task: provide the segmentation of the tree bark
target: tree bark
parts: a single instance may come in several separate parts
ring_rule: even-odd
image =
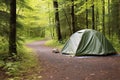
[[[71,0],[72,4],[71,9],[71,17],[72,29],[72,33],[74,33],[76,31],[75,26],[75,20],[74,7],[74,0]]]
[[[58,5],[58,1],[57,0],[53,0],[53,3],[55,11],[55,19],[56,29],[58,40],[59,41],[63,40],[62,39],[62,37],[60,27],[60,23],[59,16]]]
[[[65,15],[67,23],[68,23],[70,34],[71,36],[72,32],[71,25],[69,21],[69,18],[68,18],[66,13],[64,9],[62,9]]]
[[[51,38],[54,39],[54,37],[53,32],[54,34],[53,27],[51,25],[51,21],[52,23],[51,19],[50,8],[50,3],[48,1],[48,7],[49,19],[49,25],[50,29],[49,27]]]
[[[98,29],[99,21],[99,15],[98,6],[96,9],[96,20],[95,23],[96,21],[95,27],[96,25],[95,29],[97,30]]]
[[[16,0],[11,0],[10,5],[10,26],[9,39],[9,52],[12,57],[14,54],[17,54],[17,50],[16,41]]]
[[[111,25],[110,20],[110,13],[111,15],[110,10],[110,0],[108,0],[108,29],[109,39],[111,35],[111,26],[110,23]]]
[[[86,28],[88,28],[88,14],[87,3],[88,0],[86,0]]]
[[[119,42],[120,44],[120,23],[119,25],[120,21],[120,1],[118,0],[118,7],[119,5],[118,10],[118,27],[117,31],[118,33],[117,32]]]
[[[103,16],[102,23],[102,32],[105,36],[105,2],[106,1],[102,0],[102,12]]]
[[[93,0],[92,4],[93,2],[92,9],[92,29],[95,29],[95,21],[94,10],[94,0]]]
[[[111,17],[112,20],[111,21],[112,25],[111,23],[112,27],[112,31],[113,29],[112,34],[113,37],[113,33],[116,33],[118,37],[120,43],[120,30],[119,32],[120,28],[119,19],[120,19],[119,15],[120,11],[119,13],[120,7],[120,3],[119,5],[120,1],[118,0],[112,0],[112,6],[111,13],[112,17],[111,15],[112,19]]]

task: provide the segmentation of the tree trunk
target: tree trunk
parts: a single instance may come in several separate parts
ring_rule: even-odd
[[[98,29],[99,21],[99,15],[98,6],[96,9],[96,22],[95,20],[96,24],[95,27],[96,25],[95,29],[97,30]]]
[[[110,13],[111,15],[110,10],[110,0],[108,0],[108,34],[110,39],[111,31],[111,26],[110,23],[111,25],[110,20]]]
[[[86,28],[88,28],[88,14],[87,3],[88,0],[86,0]]]
[[[17,50],[16,41],[16,0],[11,0],[10,5],[10,26],[9,39],[9,52],[12,57],[14,54],[17,54]]]
[[[71,25],[69,21],[69,18],[68,18],[66,13],[64,9],[62,9],[66,18],[67,23],[68,23],[70,34],[71,36],[72,32]]]
[[[103,16],[102,23],[102,32],[105,36],[105,2],[106,1],[102,0],[102,12]]]
[[[120,1],[118,0],[118,7],[119,5],[118,10],[118,27],[117,32],[119,33],[117,33],[119,41],[120,44],[120,23],[119,25],[120,21]]]
[[[58,5],[58,1],[57,0],[53,0],[53,4],[55,9],[55,17],[56,29],[58,40],[59,41],[63,40],[62,39],[62,37],[60,27],[60,22],[59,18]]]
[[[72,33],[74,33],[76,31],[75,26],[75,20],[74,7],[74,0],[71,0],[72,4],[71,9],[71,17],[72,29]]]
[[[48,10],[49,16],[49,25],[50,29],[49,27],[51,38],[54,39],[53,32],[54,34],[53,27],[51,25],[51,21],[52,23],[51,19],[50,8],[50,3],[48,1],[48,8],[49,12]]]
[[[112,30],[113,30],[112,34],[113,32],[117,34],[119,41],[120,43],[120,37],[119,39],[120,35],[120,30],[119,32],[120,28],[119,22],[120,16],[119,18],[119,13],[120,7],[119,9],[120,4],[119,3],[120,1],[118,0],[112,0],[112,8],[111,13],[112,17],[111,15],[112,19],[111,21],[112,25]]]
[[[92,29],[95,29],[95,21],[94,10],[94,0],[93,0],[92,4],[93,2],[92,9]]]

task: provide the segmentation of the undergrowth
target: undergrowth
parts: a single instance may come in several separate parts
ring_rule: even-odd
[[[62,47],[63,47],[65,42],[64,41],[60,42],[56,40],[52,39],[53,40],[49,40],[44,44],[47,46],[49,46],[55,48],[62,49]]]
[[[25,47],[20,48],[18,50],[18,54],[13,56],[15,60],[11,60],[14,59],[8,56],[10,55],[6,52],[1,52],[0,55],[0,66],[5,73],[7,76],[8,74],[8,78],[4,80],[22,80],[20,79],[25,80],[21,78],[23,78],[23,74],[27,73],[27,71],[28,73],[30,69],[38,65],[38,61],[35,54],[33,54],[32,50],[29,49]]]
[[[108,39],[116,50],[120,55],[120,45],[118,44],[120,44],[119,40],[115,34],[112,38],[108,38],[108,35],[107,37]]]
[[[36,41],[44,40],[44,38],[37,37],[35,38],[27,38],[25,41],[26,44],[29,43]]]
[[[60,42],[56,40],[52,39],[53,40],[48,40],[45,45],[48,46],[55,48],[62,49],[65,44],[65,41],[67,40],[65,40],[61,42]],[[115,38],[117,37],[113,37],[113,39],[110,39],[108,38],[111,43],[118,53],[120,54],[120,47],[118,39]]]

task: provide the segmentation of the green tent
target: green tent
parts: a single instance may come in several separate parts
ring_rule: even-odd
[[[116,53],[116,51],[113,47],[111,43],[107,40],[103,34],[97,31],[89,29],[84,29],[79,31],[78,31],[74,33],[66,43],[62,50],[62,54],[67,54],[75,56],[88,55],[105,55],[112,54]]]

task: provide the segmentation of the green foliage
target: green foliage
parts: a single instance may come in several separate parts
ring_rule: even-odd
[[[1,14],[0,19],[0,21],[5,21],[5,22],[9,20],[8,17],[9,19],[9,13],[5,11],[0,10],[0,16]]]
[[[25,39],[25,44],[31,43],[36,41],[45,40],[45,38],[35,37],[36,38],[30,37],[29,37]]]
[[[0,67],[3,67],[5,64],[3,60],[0,60]]]
[[[44,38],[51,39],[51,38],[55,40],[49,40],[46,44],[48,46],[56,47],[61,49],[63,46],[63,42],[64,44],[66,40],[71,34],[71,1],[69,0],[58,0],[59,4],[60,21],[62,36],[64,40],[61,43],[54,39],[56,39],[56,30],[55,26],[54,15],[53,0],[17,0],[17,38],[18,54],[13,56],[14,57],[10,58],[8,52],[7,54],[9,47],[8,41],[9,33],[9,0],[0,0],[0,67],[3,67],[4,65],[4,70],[5,68],[7,74],[15,76],[25,72],[29,69],[28,68],[35,66],[37,62],[35,61],[38,61],[34,58],[35,54],[34,56],[30,50],[30,52],[26,52],[26,48],[23,47],[24,41],[26,41],[26,43],[32,42],[36,40],[40,40]],[[91,23],[92,18],[91,13],[92,15],[91,6],[95,5],[95,15],[94,13],[96,23],[95,24],[98,31],[102,32],[103,28],[102,30],[102,9],[103,7],[102,0],[92,0],[75,0],[74,4],[75,6],[75,13],[76,13],[75,17],[76,21],[75,19],[76,30],[80,30],[81,29],[86,28],[86,8],[88,11],[88,21],[89,25],[88,28],[91,28]],[[110,1],[110,3],[108,6],[108,0],[106,0],[105,3],[105,26],[106,30],[105,30],[107,37],[110,28],[110,39],[109,39],[118,52],[120,52],[119,39],[119,27],[118,29],[119,23],[118,12],[119,4],[115,1],[119,1],[120,0],[116,0]],[[11,61],[11,59],[15,59],[17,61]],[[108,11],[109,9],[107,8],[110,8],[110,14]],[[5,62],[3,61],[7,59],[7,61]],[[17,80],[18,78],[16,77],[15,79]],[[109,23],[109,19],[110,17],[110,21]]]
[[[52,48],[57,48],[61,49],[63,46],[65,42],[64,41],[60,42],[56,40],[49,40],[44,44],[47,46],[54,47]]]
[[[5,71],[6,69],[6,74],[11,75],[9,76],[13,75],[11,76],[15,75],[14,76],[18,75],[20,70],[19,69],[20,63],[18,62],[7,62],[4,67]]]
[[[107,37],[112,44],[115,49],[116,49],[119,54],[120,52],[120,45],[118,45],[119,43],[119,38],[118,40],[117,35],[114,35],[114,36],[110,38],[107,36]]]
[[[120,52],[120,45],[118,45],[119,43],[120,42],[116,41],[112,43],[114,44],[113,45],[115,49],[116,49],[119,54]]]
[[[38,61],[35,54],[33,54],[32,50],[29,49],[24,47],[25,48],[19,48],[18,53],[19,54],[12,56],[14,57],[9,57],[8,53],[0,53],[0,67],[2,67],[6,74],[13,77],[11,78],[16,80],[16,78],[19,78],[20,80],[23,78],[21,76],[27,72],[30,72],[28,71],[32,69],[30,68],[36,67],[38,64],[37,60]],[[39,69],[41,69],[40,67]]]
[[[0,51],[8,51],[8,43],[6,38],[2,37],[0,37]]]

